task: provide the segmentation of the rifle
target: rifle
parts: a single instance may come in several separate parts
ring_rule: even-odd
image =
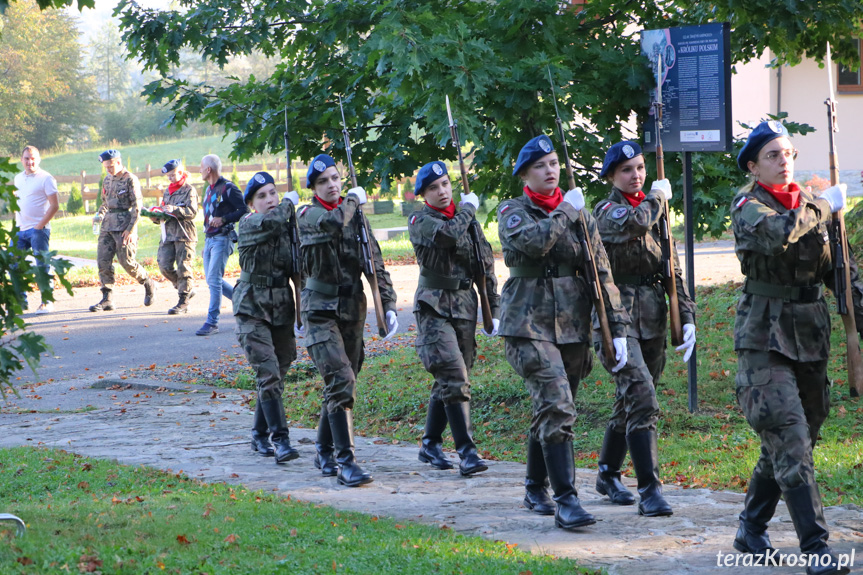
[[[672,345],[677,346],[683,344],[683,336],[676,282],[676,276],[673,264],[672,247],[668,201],[664,203],[663,213],[659,221],[663,267],[663,284],[669,300],[669,314]],[[654,110],[656,141],[656,157],[657,179],[661,180],[665,178],[663,148],[661,138],[663,105],[662,100],[662,53],[657,56],[657,77],[656,100],[654,104]]]
[[[603,348],[606,359],[613,365],[616,361],[613,342],[595,260],[590,242],[586,220],[582,208],[579,212],[579,224],[576,229],[578,238],[582,245],[585,259],[585,269],[594,307],[599,321]],[[549,67],[547,67],[556,117],[556,122],[563,149],[564,163],[567,175],[569,189],[575,189],[575,181],[573,171],[569,159],[565,135],[558,109],[552,76]]]
[[[850,265],[848,260],[850,256],[843,213],[840,211],[833,213],[830,229],[831,243],[833,247],[834,281],[834,293],[837,299],[837,309],[842,318],[846,334],[846,357],[850,395],[855,398],[863,393],[863,364],[855,318],[850,272]],[[838,131],[836,107],[833,85],[831,48],[827,42],[826,65],[828,72],[829,96],[826,102],[828,119],[829,165],[831,185],[837,185],[839,181],[839,172],[837,160],[837,151],[834,134]]]
[[[303,325],[301,314],[301,298],[302,282],[300,246],[298,231],[298,224],[296,216],[296,210],[294,209],[288,225],[291,231],[291,248],[292,264],[291,281],[294,287],[295,307],[295,313],[297,328],[302,329]],[[288,193],[293,192],[293,185],[289,141],[287,114],[287,108],[285,108],[285,133],[284,137],[286,153],[287,169]]]
[[[379,336],[384,337],[388,332],[384,316],[383,307],[377,279],[373,253],[369,239],[369,225],[363,213],[361,206],[358,206],[356,214],[359,218],[361,224],[357,239],[361,247],[365,275],[371,288]],[[349,136],[341,100],[339,95],[339,103],[343,127],[343,135],[352,187],[357,187],[356,173],[352,159],[352,154]]]
[[[486,333],[492,333],[494,325],[492,313],[488,296],[484,264],[481,251],[481,242],[482,232],[479,224],[474,217],[469,227],[476,266],[474,278],[479,294],[483,325]],[[461,149],[457,123],[453,117],[450,106],[448,96],[446,96],[446,104],[452,141],[458,153],[459,163],[464,194],[470,193],[467,171]]]

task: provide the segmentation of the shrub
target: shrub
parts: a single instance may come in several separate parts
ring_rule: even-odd
[[[84,204],[81,191],[77,183],[73,183],[69,198],[66,204],[66,211],[71,215],[79,215],[84,213]]]

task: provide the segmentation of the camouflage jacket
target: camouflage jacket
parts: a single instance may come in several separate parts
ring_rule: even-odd
[[[164,241],[183,241],[191,243],[197,243],[197,230],[194,220],[198,210],[198,196],[194,187],[189,184],[184,184],[171,195],[166,187],[163,195],[162,206],[175,206],[170,213],[172,217],[167,218],[164,222],[165,236]]]
[[[101,232],[111,232],[136,231],[136,226],[142,201],[141,189],[139,179],[133,174],[126,170],[113,176],[109,174],[105,176],[102,188],[102,204],[96,214],[102,218]]]
[[[291,233],[288,223],[294,213],[294,206],[287,198],[283,198],[279,205],[268,213],[248,213],[240,219],[238,226],[238,242],[239,262],[243,274],[234,289],[232,300],[234,315],[245,315],[263,320],[274,326],[292,325],[295,321],[295,306],[293,290],[288,280],[292,273],[293,263],[291,252]],[[262,284],[269,277],[274,285],[269,287]],[[246,273],[252,277],[244,280]]]
[[[361,281],[364,271],[360,238],[362,223],[357,214],[358,203],[354,196],[347,196],[333,211],[327,211],[314,196],[311,204],[298,209],[298,219],[305,286],[302,293],[302,311],[336,311],[340,320],[345,321],[365,320],[367,305]],[[384,311],[395,311],[396,297],[389,274],[385,269],[379,246],[374,236],[370,234],[369,241],[372,251],[379,289]],[[309,279],[334,287],[342,286],[343,293],[339,295],[330,295],[309,288]]]
[[[743,187],[733,200],[731,207],[732,224],[735,237],[735,248],[743,274],[749,279],[783,286],[814,286],[823,283],[832,288],[834,281],[831,249],[827,227],[831,217],[830,203],[807,191],[801,191],[799,207],[788,211],[768,192],[754,182]],[[824,297],[812,302],[789,301],[774,297],[742,293],[738,303],[734,332],[735,348],[778,352],[790,359],[803,362],[825,360],[829,357],[830,319],[828,305]],[[863,326],[863,284],[859,281],[856,264],[851,259],[852,292],[857,326]]]
[[[623,305],[629,313],[632,322],[629,327],[628,336],[640,339],[650,339],[666,336],[667,308],[665,289],[660,281],[649,285],[637,285],[618,281],[618,276],[655,276],[663,273],[662,252],[659,221],[664,212],[664,197],[661,192],[650,192],[637,207],[632,207],[618,188],[613,188],[608,198],[599,202],[593,212]],[[672,258],[675,274],[681,323],[695,323],[695,305],[683,280],[676,246],[672,237]],[[598,340],[599,336],[596,332],[593,339]]]
[[[427,205],[409,217],[409,234],[420,268],[438,276],[459,279],[475,278],[477,270],[485,276],[489,302],[493,317],[499,317],[499,301],[492,248],[480,231],[480,246],[483,262],[482,270],[478,270],[469,228],[474,219],[475,208],[467,203],[451,220]],[[421,302],[428,305],[443,317],[470,320],[477,320],[478,298],[474,289],[443,289],[418,286],[415,295],[414,312],[419,311]]]
[[[502,288],[500,335],[526,338],[564,344],[590,341],[592,300],[589,285],[583,270],[585,260],[582,246],[577,235],[579,212],[565,201],[550,213],[535,205],[525,194],[518,198],[502,201],[498,208],[499,233],[506,265],[511,268],[515,266],[539,266],[569,265],[579,270],[579,275],[547,278],[510,277]],[[589,213],[584,214],[613,337],[624,337],[630,318],[620,302],[620,297],[609,270],[609,265],[595,221]]]

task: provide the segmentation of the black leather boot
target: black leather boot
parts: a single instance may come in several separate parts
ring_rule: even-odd
[[[555,513],[555,526],[565,529],[569,529],[596,524],[595,518],[581,507],[574,483],[575,477],[574,459],[571,440],[560,443],[541,445],[549,478],[554,495],[554,501],[558,504]]]
[[[143,285],[144,285],[145,291],[144,306],[150,306],[152,303],[155,291],[155,284],[152,279],[153,278],[148,278]]]
[[[768,523],[773,516],[781,494],[781,489],[774,477],[763,477],[757,468],[753,473],[745,498],[744,509],[739,516],[740,524],[733,543],[734,548],[743,553],[762,555],[774,551],[767,531]]]
[[[189,294],[180,294],[178,303],[173,307],[168,310],[168,315],[176,315],[188,312],[188,304]]]
[[[828,575],[849,573],[850,569],[846,567],[839,567],[837,559],[832,553],[827,544],[829,535],[824,517],[822,503],[816,483],[809,485],[805,484],[783,492],[783,496],[800,542],[800,548],[803,553],[809,556],[807,575]]]
[[[289,439],[289,433],[286,421],[284,409],[281,399],[271,400],[261,401],[261,407],[272,435],[271,440],[274,450],[274,455],[276,464],[281,464],[299,457],[298,451],[291,446]]]
[[[101,288],[102,295],[102,299],[98,303],[88,307],[91,312],[105,311],[109,311],[114,309],[112,302],[112,290],[107,288]]]
[[[327,411],[326,403],[322,406],[315,445],[317,453],[314,460],[314,464],[316,468],[321,470],[323,476],[332,477],[336,476],[338,472],[338,468],[335,460],[334,453],[333,437],[331,431]]]
[[[536,440],[529,437],[527,447],[527,459],[525,485],[525,495],[523,503],[526,508],[540,515],[553,515],[555,511],[554,503],[547,491],[548,483],[548,476],[541,444]]]
[[[351,487],[355,487],[372,482],[373,477],[362,469],[356,462],[354,454],[352,411],[341,409],[327,414],[334,443],[336,461],[338,465],[337,479],[339,483]]]
[[[485,461],[480,458],[472,438],[470,418],[470,402],[459,402],[453,404],[445,405],[444,407],[453,437],[456,449],[460,457],[459,470],[460,475],[467,476],[487,470],[488,466]]]
[[[262,411],[260,398],[257,400],[253,419],[253,423],[251,445],[252,451],[264,457],[270,457],[274,456],[274,451],[273,446],[270,442],[269,437],[269,430],[267,426],[266,419]]]
[[[442,400],[433,397],[429,400],[424,434],[422,438],[422,444],[418,456],[419,461],[430,464],[437,469],[445,470],[452,469],[453,465],[448,459],[442,450],[442,436],[447,424],[447,416]]]
[[[614,430],[610,425],[606,430],[598,462],[598,472],[595,486],[598,493],[608,496],[611,502],[618,505],[631,505],[635,503],[634,495],[622,484],[620,471],[627,452],[627,444],[625,434]]]
[[[636,473],[640,498],[638,509],[639,514],[649,517],[664,516],[669,516],[673,514],[672,509],[662,495],[662,485],[659,478],[657,437],[655,431],[640,431],[626,436],[631,459]]]

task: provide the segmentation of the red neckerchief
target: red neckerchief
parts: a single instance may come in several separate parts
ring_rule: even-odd
[[[757,182],[763,189],[767,191],[787,209],[791,210],[799,207],[800,193],[801,189],[797,183],[792,182],[788,185],[786,190],[784,185],[766,185],[760,182]]]
[[[425,202],[426,206],[427,206],[436,211],[444,215],[447,219],[451,219],[455,216],[456,208],[455,204],[451,201],[448,207],[442,209],[435,207],[431,205],[427,202]]]
[[[185,184],[187,178],[189,174],[188,172],[183,172],[182,176],[176,182],[170,183],[168,187],[169,195],[171,195]]]
[[[623,196],[629,203],[632,207],[638,207],[643,200],[644,200],[646,196],[641,189],[634,194],[628,194],[621,191],[621,193]]]
[[[339,197],[338,202],[334,203],[330,203],[324,200],[317,196],[316,197],[318,201],[323,207],[329,211],[333,210],[342,203],[343,199],[342,197]]]
[[[549,213],[557,207],[563,200],[563,195],[561,190],[558,186],[553,193],[547,196],[533,192],[527,185],[523,189],[524,193],[530,198],[532,202]]]

